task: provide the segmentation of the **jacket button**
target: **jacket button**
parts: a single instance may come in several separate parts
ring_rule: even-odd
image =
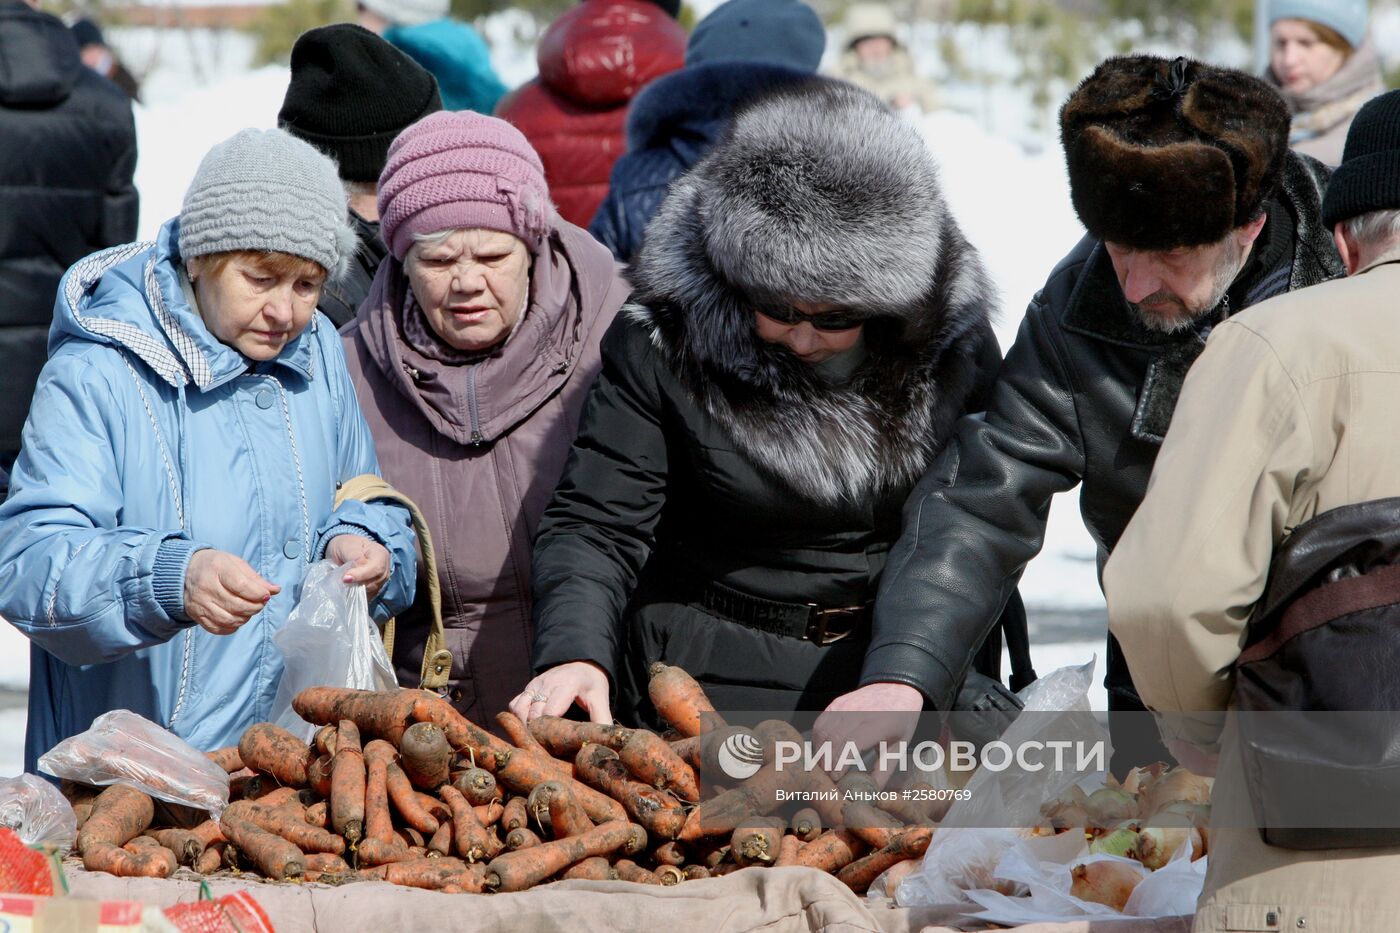
[[[273,406],[273,393],[267,389],[263,389],[258,392],[255,397],[255,404],[261,409],[267,409]]]
[[[301,554],[301,545],[298,540],[292,539],[285,542],[283,550],[284,556],[288,559],[297,559]]]

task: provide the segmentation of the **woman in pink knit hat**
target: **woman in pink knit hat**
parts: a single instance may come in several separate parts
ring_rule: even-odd
[[[399,616],[394,659],[402,684],[441,684],[456,707],[475,721],[490,724],[530,674],[530,546],[535,527],[559,478],[576,431],[584,397],[600,366],[600,340],[629,292],[609,251],[583,230],[556,216],[538,156],[521,133],[504,121],[471,112],[439,112],[411,125],[394,142],[379,182],[380,231],[390,253],[380,267],[368,297],[341,337],[385,479],[418,503],[431,531],[437,587],[420,564],[419,598],[412,610]],[[434,591],[439,593],[448,657],[424,652],[432,620]]]

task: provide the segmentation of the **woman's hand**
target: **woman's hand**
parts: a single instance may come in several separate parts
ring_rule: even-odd
[[[603,668],[593,662],[577,661],[558,665],[533,678],[509,706],[510,710],[524,722],[547,715],[556,716],[563,715],[575,701],[588,712],[591,722],[609,724],[613,722],[609,706],[609,679]]]
[[[388,580],[390,575],[392,564],[391,556],[385,547],[372,539],[358,534],[341,534],[332,538],[325,550],[325,557],[337,565],[343,565],[347,568],[342,581],[348,584],[362,584],[366,586],[368,599],[373,600]]]
[[[261,578],[246,561],[236,555],[205,547],[195,552],[190,559],[185,575],[184,592],[185,615],[213,635],[230,635],[264,608],[267,602],[280,591],[280,587]]]
[[[875,748],[882,742],[892,745],[907,741],[915,732],[924,701],[921,693],[911,686],[892,682],[875,682],[842,695],[833,700],[813,725],[813,747],[819,747],[824,743],[831,743],[832,761],[839,761],[847,744],[851,743],[863,753]],[[882,788],[892,775],[879,766],[872,778]],[[879,758],[876,765],[883,763],[884,759]]]

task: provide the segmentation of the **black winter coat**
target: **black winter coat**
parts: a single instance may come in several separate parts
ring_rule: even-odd
[[[337,281],[328,282],[324,288],[318,308],[327,315],[338,329],[354,319],[360,306],[367,296],[378,268],[388,251],[380,235],[378,222],[365,220],[352,210],[348,215],[357,237],[358,247],[343,277]]]
[[[76,41],[60,20],[14,0],[0,1],[0,361],[0,453],[16,451],[39,372],[47,358],[47,336],[59,280],[68,267],[90,253],[136,239],[138,200],[132,179],[136,158],[136,137],[130,101],[114,84],[82,65]]]
[[[627,151],[612,166],[608,192],[589,226],[589,232],[612,251],[617,260],[629,263],[641,247],[645,228],[666,195],[670,183],[694,165],[718,143],[737,109],[748,101],[773,90],[793,86],[812,79],[812,74],[779,66],[756,63],[724,62],[689,67],[657,79],[640,92],[629,108],[626,125]]]
[[[892,553],[876,605],[873,642],[862,680],[873,681],[890,665],[919,670],[923,692],[940,709],[947,709],[976,647],[991,629],[1027,562],[1040,550],[1051,496],[1081,484],[1081,515],[1098,546],[1099,571],[1140,503],[1187,370],[1203,348],[1205,334],[1195,331],[1168,336],[1148,330],[1132,317],[1102,243],[1086,238],[1058,265],[1031,304],[998,378],[984,418],[966,418],[909,501],[904,533]],[[1269,206],[1269,221],[1227,299],[1226,312],[1338,276],[1343,271],[1319,212],[1329,170],[1312,160],[1290,154],[1281,192]],[[1122,655],[1110,639],[1106,680],[1112,709],[1142,709]],[[933,620],[932,628],[911,639],[915,620]]]

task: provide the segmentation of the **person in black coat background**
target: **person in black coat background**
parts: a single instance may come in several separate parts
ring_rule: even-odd
[[[67,268],[90,253],[136,239],[138,196],[133,184],[137,145],[131,102],[118,87],[82,64],[76,39],[60,20],[18,0],[0,0],[0,183],[0,361],[0,499],[8,488],[6,472],[21,446],[21,434],[40,369],[47,359],[47,339],[58,283]]]
[[[933,160],[918,135],[868,93],[843,83],[818,79],[755,103],[737,118],[726,140],[673,186],[631,271],[633,299],[603,341],[603,368],[587,402],[570,460],[538,530],[533,565],[536,676],[511,705],[522,718],[563,714],[576,700],[597,721],[647,721],[646,670],[656,660],[681,666],[699,679],[719,710],[819,710],[855,690],[875,706],[920,710],[922,671],[896,665],[862,674],[869,643],[869,610],[889,550],[900,531],[902,503],[956,421],[994,377],[1001,358],[988,320],[996,300],[977,253],[965,240],[943,201]],[[993,635],[987,669],[999,665],[1000,635]]]
[[[645,228],[664,198],[669,184],[699,161],[719,141],[735,113],[748,100],[810,80],[820,64],[827,36],[817,13],[800,0],[728,0],[699,22],[687,44],[683,69],[657,79],[639,93],[628,110],[626,125],[626,151],[613,166],[607,194],[588,228],[623,263],[631,261],[641,247]]]

